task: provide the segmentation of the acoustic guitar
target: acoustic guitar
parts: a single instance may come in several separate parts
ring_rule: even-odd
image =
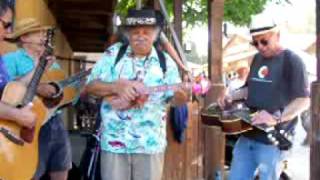
[[[225,110],[221,110],[219,106],[215,103],[209,105],[206,109],[202,111],[201,116],[203,123],[211,125],[221,126],[222,130],[228,135],[234,135],[239,134],[255,129],[262,131],[267,134],[267,136],[271,143],[277,146],[282,150],[286,150],[292,147],[292,143],[290,139],[290,135],[287,133],[287,129],[282,128],[281,124],[277,125],[273,127],[268,127],[264,125],[253,125],[251,120],[253,116],[254,116],[256,112],[251,112],[249,108],[247,108],[244,104],[240,103],[233,104],[229,109]]]
[[[52,46],[52,41],[54,30],[50,28],[47,32],[47,36],[45,44],[46,49],[40,58],[39,63],[36,68],[33,76],[27,87],[23,84],[18,82],[12,82],[8,83],[3,92],[1,99],[1,101],[12,106],[21,107],[25,106],[31,102],[33,103],[32,111],[36,114],[36,123],[33,129],[29,129],[21,126],[11,121],[4,119],[0,119],[0,180],[30,180],[34,174],[38,164],[38,138],[40,129],[47,115],[47,110],[41,100],[36,95],[36,91],[42,75],[46,68],[47,62],[46,57],[52,54],[53,49]]]
[[[47,98],[40,98],[48,109],[48,115],[46,119],[43,123],[45,123],[55,114],[56,110],[65,107],[71,103],[76,97],[79,91],[79,87],[73,86],[74,85],[78,83],[84,78],[91,73],[91,69],[87,70],[81,71],[78,73],[74,75],[67,78],[65,78],[64,72],[61,70],[52,70],[45,73],[42,77],[41,82],[45,82],[50,84],[55,87],[58,93],[56,93],[53,97]]]
[[[53,96],[54,97],[46,98],[41,98],[43,102],[48,109],[48,112],[46,120],[42,123],[46,123],[55,113],[57,109],[60,109],[66,106],[71,103],[76,97],[78,91],[79,93],[79,87],[71,86],[81,81],[81,79],[85,77],[90,74],[91,70],[92,69],[88,69],[80,72],[74,75],[67,78],[65,78],[64,72],[61,70],[52,70],[45,73],[42,77],[41,82],[46,82],[50,84],[55,87],[58,93]],[[52,81],[55,79],[57,81]]]

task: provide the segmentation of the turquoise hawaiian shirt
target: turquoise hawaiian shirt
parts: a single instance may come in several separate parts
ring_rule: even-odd
[[[29,56],[25,50],[21,48],[16,51],[6,54],[2,57],[5,65],[7,69],[10,79],[10,80],[14,80],[20,77],[24,76],[30,72],[31,72],[34,67],[34,62],[31,56]],[[60,69],[60,66],[56,63],[55,63],[49,68],[52,69]]]
[[[101,106],[102,128],[101,146],[103,150],[115,153],[139,153],[152,154],[164,152],[167,143],[166,140],[166,109],[168,98],[173,96],[173,91],[167,91],[165,92],[150,93],[148,100],[142,108],[137,108],[121,111],[112,109],[110,105],[104,101]],[[164,76],[159,61],[158,56],[154,48],[149,56],[138,59],[134,59],[132,56],[132,50],[129,46],[120,61],[114,66],[115,59],[122,44],[120,43],[116,43],[105,52],[100,61],[97,62],[92,71],[88,79],[88,82],[97,79],[110,83],[115,81],[120,78],[132,80],[139,78],[147,87],[155,86],[176,84],[181,82],[177,67],[174,61],[165,53],[167,70]]]

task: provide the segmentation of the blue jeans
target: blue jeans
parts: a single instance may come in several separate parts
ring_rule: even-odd
[[[284,152],[280,151],[277,147],[273,145],[269,145],[241,136],[238,140],[234,148],[233,153],[233,157],[230,171],[229,176],[229,180],[250,180],[254,179],[255,173],[257,172],[260,180],[275,180],[279,179],[281,171],[281,164],[284,157]]]

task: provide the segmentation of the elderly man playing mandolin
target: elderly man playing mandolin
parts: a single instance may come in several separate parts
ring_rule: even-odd
[[[159,34],[160,28],[156,21],[155,11],[148,9],[142,10],[130,10],[125,21],[125,32],[130,44],[117,43],[106,50],[101,60],[97,62],[89,77],[86,91],[90,94],[101,97],[108,97],[101,106],[102,128],[101,147],[102,145],[101,162],[101,175],[103,180],[119,180],[130,179],[139,180],[143,179],[154,180],[160,180],[162,173],[166,143],[166,107],[170,99],[174,105],[179,105],[187,102],[188,97],[184,90],[177,88],[176,91],[172,91],[172,87],[181,81],[177,67],[173,60],[165,53],[155,48],[153,44]],[[121,51],[125,51],[124,55],[119,59],[117,54]]]

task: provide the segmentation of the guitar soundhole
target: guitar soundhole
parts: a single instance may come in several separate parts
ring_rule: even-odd
[[[34,127],[30,129],[25,127],[23,127],[20,132],[20,135],[23,140],[28,143],[31,143],[33,141],[35,129]]]
[[[55,98],[45,98],[44,97],[43,102],[47,108],[52,108],[58,105],[63,98],[63,92],[61,95]]]

